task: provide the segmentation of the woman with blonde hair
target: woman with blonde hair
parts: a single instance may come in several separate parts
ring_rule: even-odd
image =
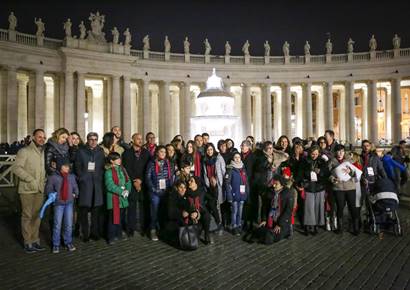
[[[51,138],[47,141],[45,149],[45,163],[47,175],[51,175],[55,173],[56,169],[56,164],[60,161],[65,159],[69,159],[69,146],[67,140],[70,134],[66,128],[59,128],[53,132]]]

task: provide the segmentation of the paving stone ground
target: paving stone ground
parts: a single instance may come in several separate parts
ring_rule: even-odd
[[[332,233],[322,232],[316,236],[308,238],[296,232],[293,240],[281,242],[271,246],[246,243],[227,233],[220,237],[215,237],[216,245],[202,246],[195,252],[183,252],[163,242],[152,242],[141,236],[109,246],[103,241],[93,242],[86,244],[76,240],[77,251],[71,253],[64,251],[56,255],[51,254],[50,249],[45,252],[28,255],[22,251],[18,229],[18,216],[14,213],[3,214],[0,218],[0,289],[170,289],[369,289],[410,289],[410,234],[410,210],[402,208],[400,214],[405,235],[401,238],[386,234],[383,240],[364,233],[357,237],[347,233],[341,236]]]

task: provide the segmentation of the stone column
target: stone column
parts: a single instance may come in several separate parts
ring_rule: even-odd
[[[40,70],[36,70],[35,79],[35,127],[38,128],[45,128],[45,96],[44,75],[44,71]]]
[[[242,88],[242,133],[244,138],[249,135],[252,135],[251,128],[251,121],[252,123],[251,116],[251,101],[252,103],[250,92],[250,86],[249,84],[245,84]]]
[[[324,107],[325,113],[324,111],[325,125],[325,130],[333,130],[334,117],[333,116],[333,92],[332,90],[333,82],[327,82],[327,83],[324,89]]]
[[[171,106],[169,90],[169,85],[170,85],[169,81],[163,81],[162,84],[160,91],[159,104],[159,129],[160,143],[165,144],[171,141],[171,131],[169,126],[170,118],[172,113],[171,110]]]
[[[282,85],[282,113],[281,118],[282,118],[281,122],[282,126],[281,134],[284,135],[289,136],[287,137],[292,138],[291,133],[291,99],[290,88],[290,84],[286,83]]]
[[[18,80],[17,78],[18,84],[18,99],[17,103],[18,103],[17,107],[18,115],[18,139],[20,140],[28,135],[28,126],[27,122],[28,118],[27,89],[27,85],[29,80],[27,76],[25,75],[19,75]]]
[[[368,84],[368,113],[367,115],[368,119],[367,123],[368,127],[368,139],[376,144],[378,144],[378,126],[377,105],[377,81],[375,80],[371,80]]]
[[[307,107],[304,108],[305,114],[305,131],[302,133],[305,134],[305,137],[313,137],[313,119],[312,102],[311,83],[306,83],[305,88],[304,96],[305,102],[302,103]]]
[[[73,72],[69,71],[65,71],[65,91],[64,96],[65,94],[64,101],[64,127],[68,129],[69,131],[74,130],[75,126],[74,113],[74,87],[73,76]]]
[[[36,129],[35,126],[35,89],[36,91],[35,84],[35,72],[31,72],[29,73],[28,92],[28,131],[30,135]]]
[[[81,136],[85,136],[86,132],[85,131],[85,120],[84,116],[85,112],[85,83],[84,74],[81,72],[77,72],[77,116],[76,123],[77,131],[80,135]]]
[[[264,131],[263,136],[265,140],[269,140],[271,141],[273,136],[272,131],[272,108],[271,89],[271,85],[269,84],[264,84],[263,87],[263,96],[264,102],[262,102],[263,109],[264,113]]]
[[[16,67],[8,67],[7,74],[7,140],[9,143],[17,141],[18,117],[18,112],[17,107],[18,109],[17,90],[17,74]]]
[[[345,84],[346,97],[345,102],[346,100],[346,138],[350,143],[354,144],[356,140],[355,116],[355,103],[354,82],[352,81],[347,81]]]
[[[122,128],[122,132],[124,141],[127,142],[131,139],[131,134],[134,132],[131,132],[131,122],[135,122],[136,121],[131,119],[131,106],[135,106],[135,104],[131,104],[131,94],[130,81],[130,77],[128,76],[123,76],[123,101]]]
[[[181,93],[179,94],[183,96],[183,102],[181,102],[183,108],[182,112],[183,120],[182,133],[183,131],[183,137],[187,140],[191,139],[191,115],[192,117],[191,110],[191,101],[190,82],[185,82],[183,86],[183,93],[179,92]]]
[[[397,78],[392,81],[392,92],[391,97],[392,95],[391,104],[391,112],[390,116],[391,120],[391,137],[393,144],[397,143],[401,140],[402,136],[402,124],[401,126],[402,118],[402,111],[401,88],[401,78]]]
[[[152,131],[152,125],[151,121],[152,113],[150,101],[149,88],[149,80],[144,79],[141,83],[142,88],[141,89],[142,94],[141,99],[142,97],[143,115],[143,133],[144,135],[149,132]]]
[[[120,121],[121,113],[121,109],[120,104],[121,106],[120,91],[120,80],[119,76],[113,74],[112,79],[112,85],[111,106],[111,127],[116,126],[121,126],[121,119]]]

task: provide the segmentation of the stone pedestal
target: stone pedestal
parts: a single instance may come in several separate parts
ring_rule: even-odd
[[[400,57],[400,49],[395,49],[393,50],[394,56],[394,58],[396,58]]]
[[[15,42],[16,40],[16,31],[14,30],[8,30],[8,40],[11,41]]]
[[[205,63],[208,64],[210,63],[210,55],[205,55]]]
[[[185,63],[189,63],[190,61],[190,54],[184,54],[184,57]]]
[[[123,53],[123,48],[121,44],[110,43],[110,52],[112,53],[119,54]]]
[[[264,62],[265,64],[269,64],[270,62],[270,57],[269,56],[265,56],[264,58]]]
[[[149,51],[148,50],[144,50],[143,53],[143,58],[145,59],[149,59]]]
[[[348,53],[348,62],[353,62],[353,53]]]
[[[85,39],[79,39],[78,42],[78,47],[81,49],[86,49],[87,47],[87,40]]]
[[[64,40],[63,45],[67,47],[71,47],[75,48],[78,47],[78,40],[71,37],[66,37]]]
[[[170,59],[170,52],[165,52],[165,61],[169,61]]]
[[[305,64],[309,64],[310,62],[310,53],[309,55],[305,55]]]
[[[37,45],[39,46],[43,46],[44,44],[44,36],[37,36]]]
[[[331,63],[331,54],[326,54],[326,63]]]
[[[127,45],[127,44],[123,46],[125,56],[126,55],[130,55],[131,45]]]
[[[285,64],[289,64],[290,62],[290,56],[284,56],[284,62]]]
[[[244,58],[244,62],[245,64],[249,64],[250,62],[250,55],[245,55]]]
[[[230,56],[229,55],[225,55],[224,59],[226,64],[229,64],[230,62]]]
[[[376,59],[376,51],[370,51],[370,60],[372,60]]]

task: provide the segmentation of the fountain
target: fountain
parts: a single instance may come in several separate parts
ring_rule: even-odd
[[[212,74],[208,79],[206,83],[206,89],[197,96],[196,103],[196,116],[191,118],[191,132],[198,134],[205,132],[209,133],[211,142],[215,143],[220,139],[232,138],[235,142],[239,141],[239,117],[234,115],[234,106],[235,104],[233,95],[231,93],[224,90],[222,79],[216,75],[215,69],[214,67]]]

